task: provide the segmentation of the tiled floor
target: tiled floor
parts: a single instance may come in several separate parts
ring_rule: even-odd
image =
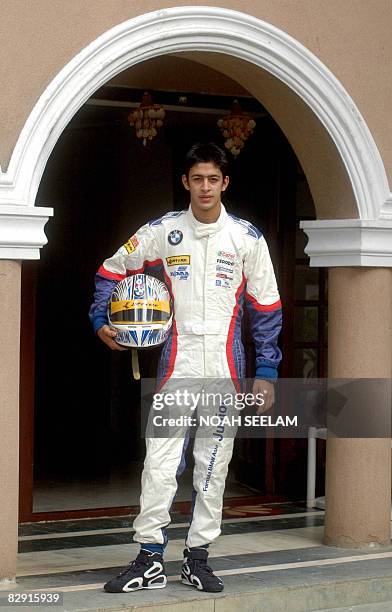
[[[367,601],[366,597],[377,603],[392,598],[392,549],[354,551],[322,546],[324,511],[308,509],[302,504],[264,504],[256,497],[226,501],[226,511],[239,514],[251,509],[247,516],[241,518],[229,516],[223,520],[222,533],[210,551],[211,565],[225,581],[224,597],[228,598],[222,609],[237,610],[239,594],[247,594],[241,605],[243,611],[252,610],[290,611],[317,610]],[[130,602],[136,606],[154,605],[161,611],[161,606],[169,604],[168,611],[194,609],[196,597],[198,611],[213,610],[206,595],[185,587],[178,580],[187,526],[187,518],[181,510],[172,515],[172,523],[168,529],[170,538],[165,557],[169,581],[168,587],[155,593],[141,592],[126,595],[113,596],[103,593],[102,585],[110,577],[118,573],[138,551],[139,545],[132,542],[132,517],[113,517],[21,525],[20,532],[18,574],[18,590],[25,592],[35,590],[64,593],[65,610],[110,610],[111,606],[117,610]],[[264,594],[260,600],[258,593]]]
[[[132,542],[132,517],[110,517],[104,518],[29,524],[20,526],[18,575],[36,575],[124,566],[137,552],[139,545]],[[292,504],[265,505],[259,502],[257,497],[227,501],[227,510],[239,514],[251,506],[254,513],[259,507],[259,516],[225,518],[222,525],[222,534],[211,551],[211,556],[238,555],[266,552],[275,550],[312,547],[320,544],[323,514],[320,510],[308,511],[303,506],[299,508]],[[171,561],[181,559],[188,525],[187,512],[177,512],[172,514],[172,522],[168,529],[169,537],[169,544],[166,551],[166,560]]]

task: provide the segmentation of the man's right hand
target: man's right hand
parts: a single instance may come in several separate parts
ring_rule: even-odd
[[[117,332],[113,330],[107,325],[103,325],[97,332],[98,337],[112,350],[124,351],[128,350],[126,348],[118,344],[115,340]]]

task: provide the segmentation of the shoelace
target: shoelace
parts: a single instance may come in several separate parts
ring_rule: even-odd
[[[140,569],[144,566],[148,566],[148,558],[140,558],[139,560],[139,556],[134,560],[121,572],[120,572],[119,576],[123,576],[131,570],[136,570]]]
[[[204,571],[210,574],[213,574],[213,572],[212,568],[208,566],[204,560],[200,560],[196,559],[198,560],[193,560],[195,567],[197,567],[203,571]]]

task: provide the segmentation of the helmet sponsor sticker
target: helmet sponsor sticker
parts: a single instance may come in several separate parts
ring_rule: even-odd
[[[139,242],[136,236],[137,235],[132,235],[127,242],[123,245],[127,252],[130,254],[134,252],[139,244]]]
[[[168,266],[183,265],[189,265],[190,263],[190,255],[174,255],[176,256],[171,256],[166,258],[167,264]]]
[[[127,310],[139,309],[148,308],[160,311],[166,312],[170,312],[170,302],[167,300],[145,299],[141,300],[131,300],[120,300],[111,302],[111,314]]]
[[[183,233],[179,230],[173,230],[169,233],[168,238],[169,245],[170,244],[174,246],[180,244],[183,238]]]

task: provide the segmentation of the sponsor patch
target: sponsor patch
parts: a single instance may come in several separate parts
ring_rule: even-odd
[[[222,251],[218,251],[218,257],[219,257],[227,259],[234,260],[236,256],[233,253],[221,250]]]
[[[186,265],[180,265],[174,270],[170,271],[170,276],[174,278],[178,278],[180,280],[187,280],[189,277],[189,270],[190,266]]]
[[[170,232],[168,236],[168,243],[174,246],[177,245],[182,242],[183,237],[183,233],[179,230],[174,230]]]
[[[170,256],[166,258],[167,264],[168,266],[181,265],[189,265],[190,263],[190,255],[176,255],[174,256]]]
[[[123,245],[126,250],[129,254],[133,253],[137,247],[139,243],[137,238],[136,235],[132,235],[127,242]]]
[[[217,265],[216,268],[217,271],[229,273],[229,274],[233,275],[234,270],[232,269],[234,268],[228,268],[224,266],[220,265]]]
[[[235,264],[235,262],[225,259],[217,258],[217,262],[218,264],[222,264],[228,266],[234,266]]]
[[[216,276],[218,278],[226,279],[228,280],[232,280],[232,277],[227,275],[228,274],[221,273],[217,273]]]
[[[226,280],[216,279],[216,286],[220,286],[222,287],[229,288],[231,287],[230,283]]]

